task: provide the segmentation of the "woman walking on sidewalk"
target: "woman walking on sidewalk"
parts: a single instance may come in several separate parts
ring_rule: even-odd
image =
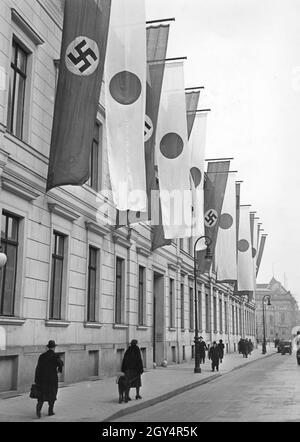
[[[137,344],[139,342],[135,339],[133,339],[129,347],[125,352],[123,360],[121,369],[124,373],[127,379],[129,384],[129,388],[125,398],[125,403],[132,399],[129,396],[129,392],[130,388],[136,388],[136,399],[142,399],[139,393],[141,385],[141,375],[143,372],[143,364],[140,350]]]

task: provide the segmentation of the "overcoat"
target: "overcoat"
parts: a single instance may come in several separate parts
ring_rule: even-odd
[[[130,387],[141,387],[141,375],[143,372],[143,364],[139,347],[136,345],[131,345],[126,351],[123,358],[121,370],[125,375],[128,379]]]
[[[37,384],[39,391],[39,396],[38,400],[43,401],[54,402],[56,399],[58,387],[58,372],[62,372],[63,362],[55,352],[49,349],[48,351],[40,355],[36,369],[35,374],[35,383]]]
[[[209,352],[209,359],[213,362],[214,362],[218,363],[220,358],[220,352],[218,346],[214,347],[215,346],[211,346]]]

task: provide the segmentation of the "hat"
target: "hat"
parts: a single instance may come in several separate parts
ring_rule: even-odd
[[[138,341],[135,339],[134,338],[131,342],[131,344],[132,346],[137,345]]]
[[[47,345],[48,348],[55,348],[56,346],[56,344],[54,340],[49,340],[48,344]]]

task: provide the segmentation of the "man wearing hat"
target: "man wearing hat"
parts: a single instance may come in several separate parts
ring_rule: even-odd
[[[38,388],[39,393],[38,402],[36,407],[36,411],[37,417],[41,418],[41,410],[44,402],[47,401],[49,406],[48,415],[51,416],[55,414],[53,410],[56,399],[58,387],[58,372],[62,372],[63,362],[55,352],[56,342],[50,339],[47,345],[48,349],[45,353],[41,354],[39,358],[35,373],[35,382]]]
[[[201,335],[198,343],[199,347],[200,363],[205,363],[205,351],[209,350],[208,349],[206,344]]]
[[[129,389],[125,397],[125,403],[132,399],[129,396],[129,392],[130,388],[136,388],[136,399],[143,399],[140,395],[141,379],[141,375],[143,372],[143,364],[140,350],[138,346],[138,341],[135,339],[133,339],[130,344],[124,355],[122,363],[122,367],[121,369],[124,373],[129,383]]]

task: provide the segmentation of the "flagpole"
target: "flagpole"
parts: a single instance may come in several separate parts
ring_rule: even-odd
[[[194,90],[205,89],[205,87],[203,86],[199,86],[201,87],[193,87],[185,88],[185,91],[189,91],[189,90],[193,91]]]
[[[234,160],[234,158],[216,158],[214,159],[206,159],[204,160],[208,162],[211,161],[221,161],[230,160]]]
[[[210,109],[197,109],[199,110],[191,111],[187,111],[187,113],[196,113],[205,112],[209,112],[212,110]]]
[[[175,20],[174,16],[173,18],[160,19],[160,20],[158,19],[154,20],[146,21],[146,24],[160,23],[164,22],[175,21]]]
[[[147,63],[162,62],[166,62],[182,60],[186,60],[188,58],[185,56],[183,57],[168,58],[162,59],[158,59],[150,60],[148,61],[147,59]]]

